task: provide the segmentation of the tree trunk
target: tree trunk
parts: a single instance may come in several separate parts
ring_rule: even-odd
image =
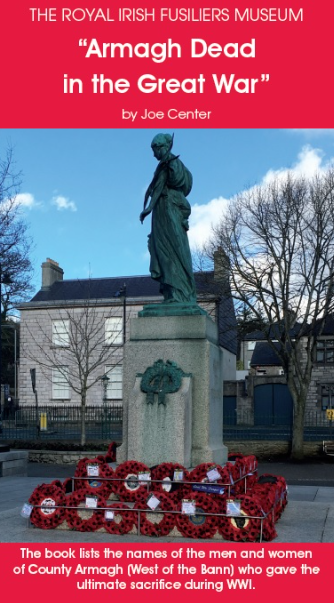
[[[301,392],[291,392],[293,398],[294,406],[293,429],[292,440],[291,459],[295,460],[299,460],[303,459],[304,455],[304,429],[305,413],[307,390],[305,392],[304,387]]]
[[[84,446],[86,442],[86,428],[85,419],[86,399],[86,394],[82,394],[81,399],[81,446]]]

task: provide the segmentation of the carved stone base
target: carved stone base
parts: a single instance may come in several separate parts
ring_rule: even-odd
[[[119,462],[134,459],[152,465],[164,462],[179,462],[189,467],[204,462],[224,464],[228,453],[222,438],[223,414],[223,354],[218,345],[217,325],[205,314],[189,316],[143,317],[132,319],[130,330],[130,340],[126,343],[124,361],[124,395],[123,446],[118,449],[117,458]],[[166,410],[158,409],[158,402],[148,405],[146,397],[140,390],[138,374],[142,374],[159,359],[174,361],[183,372],[191,375],[191,394],[183,394],[183,400],[174,398],[178,393],[166,394]],[[191,440],[189,460],[182,443]],[[177,408],[180,412],[179,421],[177,417]],[[170,457],[174,448],[173,458]]]

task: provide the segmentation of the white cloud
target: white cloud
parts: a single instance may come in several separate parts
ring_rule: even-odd
[[[77,207],[74,201],[71,201],[67,198],[59,195],[55,197],[54,196],[51,202],[56,207],[58,211],[69,210],[73,212],[77,212]]]
[[[42,206],[42,203],[37,201],[36,200],[33,194],[29,193],[18,193],[15,198],[11,199],[7,199],[1,202],[1,209],[4,211],[8,211],[12,208],[25,209],[31,210]]]
[[[206,240],[210,237],[212,225],[217,224],[228,205],[229,200],[223,197],[219,197],[211,200],[206,204],[201,205],[195,204],[192,208],[190,223],[189,237],[190,247],[194,250],[201,247]],[[334,157],[325,163],[321,149],[313,148],[309,145],[305,145],[299,154],[296,163],[290,168],[283,167],[276,170],[269,169],[258,184],[267,184],[277,178],[283,179],[290,173],[294,174],[298,176],[313,177],[316,173],[320,173],[334,163]]]
[[[332,160],[323,164],[323,152],[319,149],[312,148],[310,145],[305,145],[298,155],[298,159],[292,168],[281,168],[277,170],[269,170],[262,179],[262,184],[267,184],[277,178],[286,178],[289,173],[295,174],[297,176],[313,177],[317,173],[323,172],[329,165],[332,161]]]
[[[21,193],[16,196],[15,203],[20,206],[29,209],[31,209],[41,205],[41,203],[37,202],[33,195],[30,193]]]
[[[205,205],[200,205],[196,204],[192,207],[192,211],[190,219],[189,242],[192,249],[200,247],[207,241],[211,234],[212,225],[218,222],[223,212],[226,208],[229,200],[222,197],[220,197],[210,201],[210,202]]]

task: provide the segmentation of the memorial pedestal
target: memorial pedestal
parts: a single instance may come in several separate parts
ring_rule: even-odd
[[[217,325],[206,315],[192,315],[188,316],[169,316],[149,317],[141,316],[132,320],[130,327],[130,338],[125,347],[124,366],[124,391],[123,444],[118,450],[118,461],[133,460],[140,461],[150,466],[164,462],[177,462],[189,467],[205,462],[224,464],[227,458],[227,450],[223,443],[222,433],[223,423],[223,351],[219,348]],[[141,391],[141,375],[159,359],[165,362],[170,361],[176,364],[187,376],[183,377],[180,389],[174,393],[166,394],[164,404],[158,402],[158,395],[155,394],[153,403],[148,403],[147,394]]]

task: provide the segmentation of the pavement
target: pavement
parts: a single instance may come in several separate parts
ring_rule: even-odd
[[[311,467],[307,465],[289,465],[269,462],[259,464],[259,474],[268,473],[285,476],[288,484],[288,504],[280,519],[276,524],[277,537],[272,541],[279,543],[334,543],[334,463],[325,463]],[[0,542],[5,543],[13,542],[30,543],[83,543],[152,542],[152,538],[134,534],[123,536],[113,536],[103,532],[85,533],[59,529],[53,530],[41,530],[30,526],[29,522],[20,515],[21,508],[37,485],[74,475],[75,466],[66,466],[29,464],[28,477],[6,477],[0,479]],[[195,542],[191,539],[167,537],[153,540],[155,542]]]

